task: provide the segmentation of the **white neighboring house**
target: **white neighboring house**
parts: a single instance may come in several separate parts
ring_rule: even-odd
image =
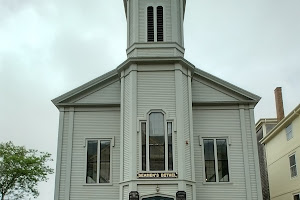
[[[115,69],[53,100],[60,113],[55,194],[55,200],[118,200],[138,199],[145,200],[172,200],[176,199],[201,200],[261,200],[262,196],[255,131],[254,108],[260,98],[255,95],[205,72],[199,69],[184,59],[183,24],[186,0],[124,0],[125,9],[128,26],[128,38],[127,59]]]

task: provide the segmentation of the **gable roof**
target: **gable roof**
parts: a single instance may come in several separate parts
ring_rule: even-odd
[[[268,135],[267,135],[259,141],[263,144],[266,144],[268,142],[274,137],[281,131],[285,128],[290,124],[292,123],[294,119],[300,116],[300,104],[294,109],[284,118],[270,131]]]
[[[251,103],[255,105],[260,99],[260,97],[230,83],[210,74],[199,69],[195,68],[195,66],[183,58],[179,57],[152,58],[146,57],[148,58],[129,58],[126,60],[115,69],[76,88],[52,100],[52,101],[57,107],[61,106],[72,105],[78,105],[87,103],[90,101],[80,101],[80,99],[86,98],[88,94],[94,94],[95,96],[100,95],[95,93],[100,89],[105,87],[119,80],[120,75],[120,71],[121,71],[129,66],[134,63],[140,64],[161,63],[179,63],[184,66],[188,68],[193,72],[192,76],[195,77],[197,76],[204,80],[208,81],[212,83],[217,87],[221,88],[226,89],[225,95],[228,94],[228,100],[239,102]],[[113,104],[121,104],[116,102]],[[234,98],[236,97],[243,97],[241,98]]]

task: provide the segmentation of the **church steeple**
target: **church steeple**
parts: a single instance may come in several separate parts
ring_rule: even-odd
[[[186,0],[124,0],[125,11],[127,20],[127,53],[128,57],[184,57],[184,51],[183,24]]]

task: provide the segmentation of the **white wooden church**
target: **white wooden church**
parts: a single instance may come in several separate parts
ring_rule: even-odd
[[[53,102],[60,112],[55,193],[55,200],[184,200],[262,200],[255,130],[254,107],[261,98],[197,68],[184,58],[184,50],[183,25],[186,0],[124,0],[128,31],[127,59],[115,69],[53,100]]]

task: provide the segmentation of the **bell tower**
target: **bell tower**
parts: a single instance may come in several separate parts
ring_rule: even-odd
[[[127,56],[130,57],[184,57],[184,51],[183,24],[186,0],[124,0],[124,4],[127,21]]]

